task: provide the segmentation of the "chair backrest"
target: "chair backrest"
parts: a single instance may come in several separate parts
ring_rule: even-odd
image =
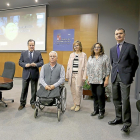
[[[137,110],[140,112],[140,101],[139,99],[136,103]]]
[[[10,61],[7,61],[6,63],[5,61],[4,68],[3,72],[2,77],[13,79],[15,72],[15,63]]]

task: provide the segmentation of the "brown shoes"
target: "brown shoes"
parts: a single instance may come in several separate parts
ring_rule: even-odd
[[[22,110],[25,106],[24,105],[20,105],[18,109],[18,110]]]
[[[32,109],[35,109],[36,108],[35,104],[31,104]]]
[[[26,105],[20,105],[18,109],[18,110],[22,110],[25,106]],[[32,109],[35,109],[36,108],[35,104],[31,104]]]

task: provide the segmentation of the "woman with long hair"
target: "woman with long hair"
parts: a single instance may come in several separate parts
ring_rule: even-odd
[[[99,114],[98,117],[100,119],[104,118],[105,108],[105,87],[108,85],[109,81],[110,69],[111,71],[110,61],[108,57],[104,52],[104,49],[101,43],[96,43],[92,46],[91,51],[91,55],[88,60],[87,65],[87,70],[88,82],[91,86],[92,93],[93,97],[94,105],[94,112],[90,114],[92,115],[90,116],[94,116],[98,114]]]

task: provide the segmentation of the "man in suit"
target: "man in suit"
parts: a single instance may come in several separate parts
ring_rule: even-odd
[[[137,52],[135,48],[135,45],[125,42],[125,30],[122,28],[118,28],[115,32],[115,38],[117,42],[117,45],[110,49],[110,57],[112,68],[111,78],[112,86],[113,97],[113,101],[115,108],[116,113],[116,117],[113,121],[109,121],[108,124],[110,125],[114,125],[122,123],[124,124],[121,130],[124,132],[128,132],[131,125],[131,110],[129,97],[130,93],[130,87],[132,82],[135,75],[135,73],[139,64],[138,59]]]
[[[38,81],[39,75],[39,67],[40,67],[44,64],[43,61],[41,54],[39,51],[35,51],[35,41],[31,39],[29,41],[28,39],[27,46],[28,44],[28,49],[27,51],[23,51],[21,54],[21,56],[19,60],[19,64],[22,68],[23,66],[22,81],[22,89],[20,101],[20,105],[18,109],[18,110],[22,110],[25,107],[26,103],[26,102],[28,91],[29,82],[31,81],[31,98],[30,103],[33,109],[35,109],[35,105],[34,103],[36,100],[36,94]]]

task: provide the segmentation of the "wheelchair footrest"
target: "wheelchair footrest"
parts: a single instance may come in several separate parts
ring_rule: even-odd
[[[54,98],[46,98],[40,97],[42,98],[39,98],[40,103],[44,105],[49,105],[53,104],[54,100]]]

